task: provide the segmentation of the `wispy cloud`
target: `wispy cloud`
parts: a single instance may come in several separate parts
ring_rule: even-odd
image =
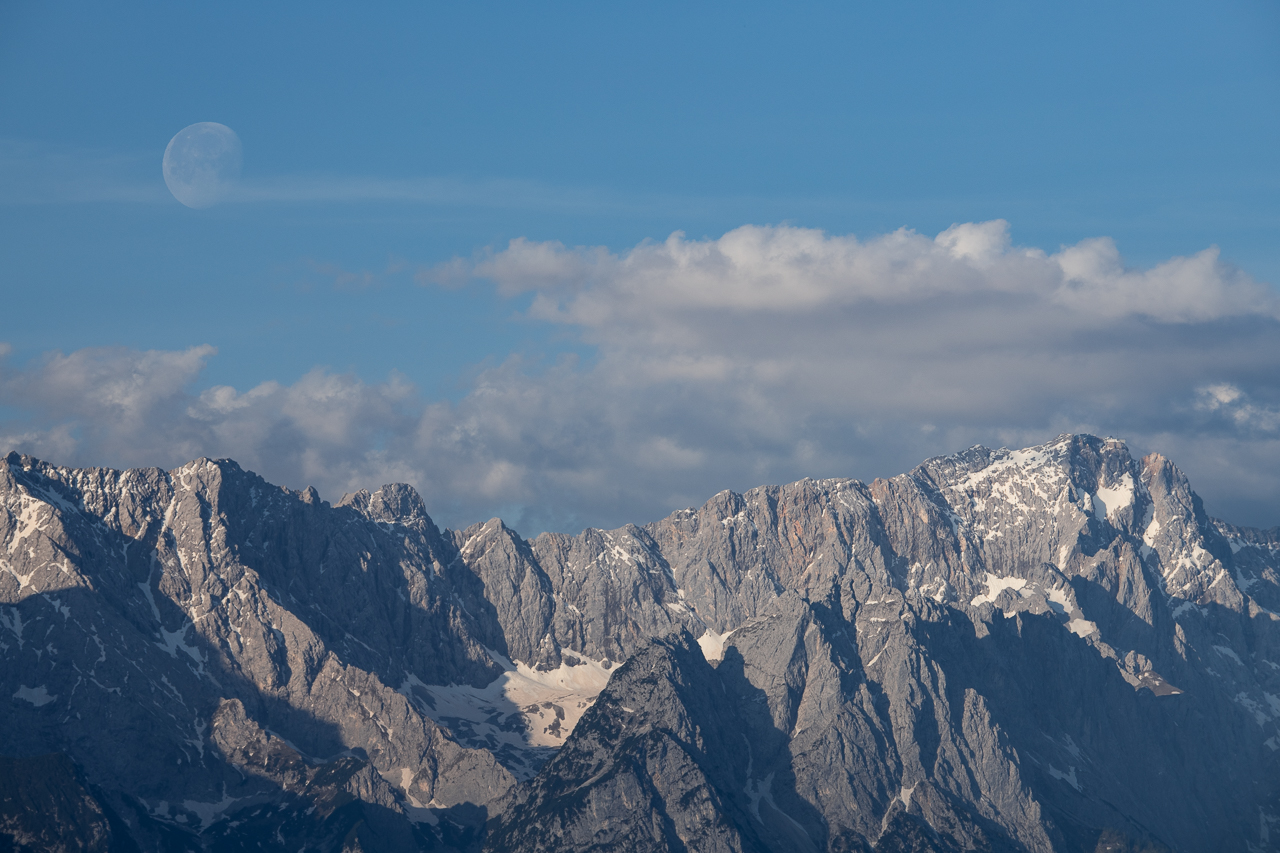
[[[1108,240],[1091,240],[1051,253],[1012,245],[1003,222],[955,225],[933,238],[904,230],[867,240],[787,227],[744,227],[709,241],[673,236],[620,253],[522,240],[423,272],[423,282],[457,287],[484,278],[508,294],[531,294],[530,319],[562,326],[597,351],[591,363],[531,364],[517,354],[477,375],[468,394],[456,403],[429,400],[399,376],[378,383],[318,370],[289,386],[271,382],[246,390],[198,387],[200,372],[213,351],[85,350],[20,368],[0,366],[0,402],[27,415],[0,428],[4,443],[67,462],[171,465],[200,454],[231,456],[281,483],[318,486],[326,495],[397,479],[415,483],[440,519],[455,526],[501,513],[526,530],[643,521],[721,490],[811,476],[879,476],[904,470],[926,457],[972,445],[1033,443],[1064,431],[1086,430],[1128,437],[1138,449],[1165,450],[1187,469],[1216,512],[1247,523],[1280,522],[1280,445],[1275,415],[1280,397],[1280,303],[1274,290],[1223,262],[1212,249],[1140,270],[1128,268]]]
[[[248,176],[227,188],[218,205],[397,203],[429,206],[572,213],[639,213],[676,208],[690,200],[653,195],[622,195],[600,188],[559,186],[531,180],[492,178],[470,179],[445,176],[376,177],[327,174]],[[75,204],[109,202],[156,205],[177,203],[163,183],[160,152],[126,154],[16,140],[0,140],[0,205]]]
[[[1267,433],[1280,432],[1280,407],[1260,405],[1251,400],[1249,395],[1234,385],[1226,383],[1210,385],[1197,389],[1196,409],[1203,411],[1215,413],[1228,418],[1237,426],[1243,429]]]
[[[36,143],[22,140],[0,139],[0,204],[14,205],[69,204],[112,202],[147,204],[174,202],[160,175],[160,157],[156,156],[154,161],[155,181],[139,181],[137,176],[145,167],[144,158],[138,155]]]
[[[420,177],[386,178],[327,175],[298,175],[246,180],[229,192],[225,204],[290,203],[394,202],[434,206],[572,212],[597,212],[603,210],[638,209],[646,205],[621,200],[614,194],[602,190],[560,187],[529,180],[499,179],[471,180],[447,177]]]

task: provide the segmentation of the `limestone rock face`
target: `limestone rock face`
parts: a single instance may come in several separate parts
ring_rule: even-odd
[[[412,685],[455,681],[484,685],[503,671],[485,647],[503,648],[500,630],[475,576],[454,562],[455,553],[406,487],[350,496],[337,508],[322,504],[313,492],[293,493],[274,487],[230,462],[199,460],[172,472],[59,469],[12,453],[0,468],[0,645],[6,716],[0,752],[16,756],[63,751],[117,798],[112,805],[148,845],[175,831],[206,832],[230,812],[274,804],[291,787],[269,774],[245,771],[245,752],[223,751],[227,726],[269,732],[307,764],[321,765],[347,755],[377,777],[362,800],[412,818],[416,803],[479,808],[504,793],[514,780],[489,753],[460,748],[419,707]],[[223,713],[232,700],[239,716]]]
[[[727,493],[648,525],[524,539],[496,519],[461,531],[438,531],[412,488],[392,485],[324,504],[314,492],[275,488],[228,461],[199,460],[174,471],[66,470],[11,453],[0,467],[0,755],[64,754],[100,808],[69,820],[89,848],[109,837],[142,849],[890,851],[1280,850],[1280,535],[1210,519],[1177,467],[1158,455],[1135,460],[1118,440],[1068,435],[1026,450],[973,448],[884,481],[820,480]],[[49,770],[50,787],[69,790],[62,771]]]

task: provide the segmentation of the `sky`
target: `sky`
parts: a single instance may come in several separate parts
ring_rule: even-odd
[[[883,478],[972,445],[1025,447],[1071,431],[1123,437],[1137,455],[1160,451],[1184,470],[1212,515],[1256,527],[1280,525],[1280,14],[1275,2],[441,4],[43,3],[13,0],[0,6],[0,453],[13,448],[63,465],[175,466],[196,457],[228,457],[288,488],[317,487],[325,499],[399,480],[417,487],[438,524],[459,528],[499,515],[524,535],[652,521],[720,492],[811,477]],[[243,167],[217,203],[196,210],[176,200],[161,170],[169,140],[196,122],[220,122],[239,136]]]

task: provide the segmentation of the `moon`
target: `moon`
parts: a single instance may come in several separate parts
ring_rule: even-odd
[[[164,153],[162,169],[165,182],[175,199],[190,208],[201,209],[210,207],[227,196],[239,177],[242,160],[242,145],[236,133],[225,125],[214,122],[200,122],[181,129],[169,142]]]

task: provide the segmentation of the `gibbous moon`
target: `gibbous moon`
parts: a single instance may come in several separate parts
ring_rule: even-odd
[[[230,128],[215,122],[200,122],[189,126],[178,132],[167,145],[163,160],[163,174],[166,185],[177,200],[188,207],[200,209],[209,207],[224,198],[238,179],[242,161],[242,147],[239,138]]]

